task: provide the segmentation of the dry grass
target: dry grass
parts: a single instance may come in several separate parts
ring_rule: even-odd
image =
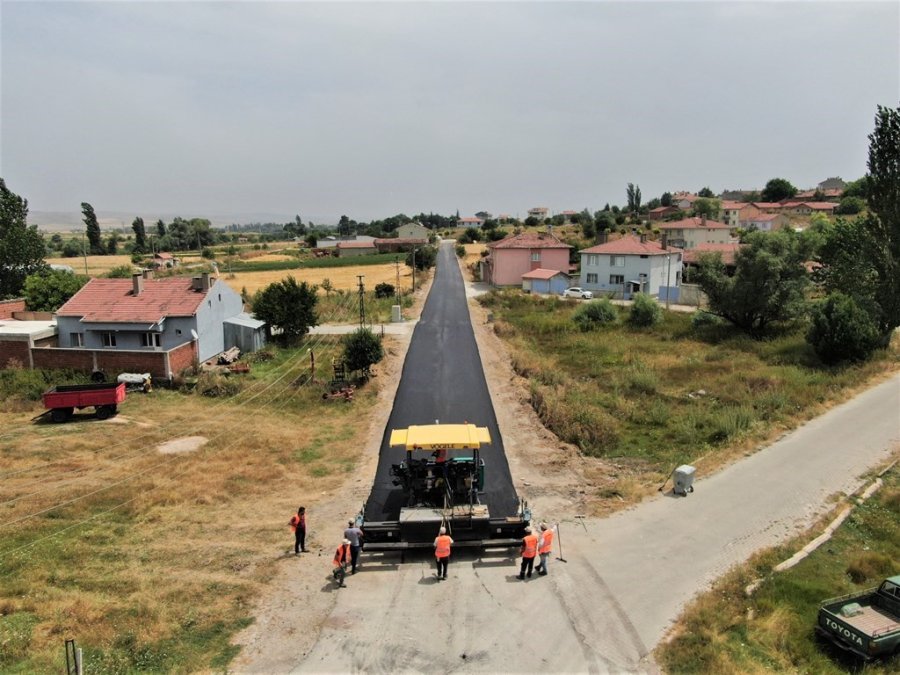
[[[320,285],[325,278],[329,278],[335,289],[355,291],[357,288],[358,276],[363,274],[365,286],[371,290],[377,283],[389,283],[396,286],[397,280],[397,267],[392,264],[374,265],[268,271],[258,272],[237,272],[232,275],[222,274],[225,281],[235,290],[239,292],[245,287],[252,294],[270,284],[279,281],[288,276],[292,276],[299,281]],[[402,289],[407,290],[411,288],[411,271],[409,267],[400,264],[400,284]],[[224,271],[220,266],[220,273]]]
[[[462,261],[464,267],[467,268],[472,264],[482,259],[481,253],[487,250],[486,244],[479,242],[475,243],[464,244],[464,246],[466,253]]]
[[[255,366],[242,394],[225,401],[160,389],[149,396],[129,395],[118,417],[102,424],[90,418],[63,425],[25,423],[38,408],[19,414],[2,413],[0,515],[3,542],[0,546],[0,644],[18,646],[0,651],[0,671],[45,672],[62,670],[62,638],[76,635],[94,672],[210,670],[223,668],[235,652],[228,638],[248,622],[250,601],[272,574],[275,562],[290,545],[286,522],[301,498],[308,506],[340,486],[357,460],[376,393],[377,381],[362,389],[352,404],[322,402],[320,387],[295,387],[291,384],[308,365],[302,349]],[[210,442],[194,453],[164,456],[155,449],[160,442],[189,435],[204,435]],[[317,338],[322,364],[338,342],[331,338]],[[318,541],[313,528],[309,545],[314,549],[331,542]]]
[[[115,267],[132,264],[130,255],[107,255],[103,256],[87,256],[87,275],[93,277],[101,276],[107,273]],[[74,269],[76,274],[85,274],[85,259],[81,257],[64,257],[60,258],[47,258],[46,263],[51,264],[68,265]]]

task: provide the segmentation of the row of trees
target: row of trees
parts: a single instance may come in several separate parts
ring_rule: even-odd
[[[870,213],[852,220],[824,221],[804,232],[748,233],[736,255],[734,275],[729,276],[718,256],[704,256],[695,279],[709,298],[709,310],[756,338],[763,338],[775,328],[809,316],[810,327],[806,337],[826,363],[864,359],[875,349],[888,344],[895,328],[900,324],[900,110],[878,106],[874,130],[869,136],[868,175],[864,183]],[[817,287],[819,299],[809,303],[810,285]],[[812,259],[817,264],[810,275],[805,264]]]

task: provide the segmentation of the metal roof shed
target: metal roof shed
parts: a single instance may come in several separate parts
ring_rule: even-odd
[[[247,313],[241,313],[234,317],[227,319],[223,322],[224,332],[224,342],[226,349],[236,346],[244,353],[254,352],[265,346],[266,342],[265,322],[259,320]]]

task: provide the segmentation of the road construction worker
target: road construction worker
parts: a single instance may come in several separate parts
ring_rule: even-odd
[[[333,574],[340,586],[344,587],[343,579],[345,567],[350,563],[351,557],[350,540],[344,539],[341,545],[337,547],[333,560]]]
[[[439,448],[432,453],[432,455],[435,459],[435,463],[439,464],[443,463],[447,461],[447,448]]]
[[[294,550],[296,556],[301,552],[307,552],[305,548],[306,524],[305,507],[300,506],[297,513],[291,517],[289,524],[295,536],[295,546]]]
[[[451,547],[454,542],[450,536],[446,534],[446,528],[442,526],[439,530],[439,534],[434,541],[435,553],[437,565],[437,579],[447,580],[447,572],[448,564],[451,553]]]
[[[537,568],[539,576],[548,574],[547,565],[552,550],[553,536],[553,530],[545,522],[540,523],[540,535],[538,551],[540,558],[540,562]]]
[[[521,550],[522,559],[520,572],[517,578],[524,581],[527,572],[527,577],[531,577],[535,558],[537,554],[538,542],[538,536],[534,534],[530,526],[525,528],[525,535],[523,539]]]
[[[355,574],[357,568],[359,556],[363,541],[364,533],[362,529],[357,526],[353,520],[348,520],[348,526],[344,532],[344,536],[350,543],[351,549],[351,574]]]

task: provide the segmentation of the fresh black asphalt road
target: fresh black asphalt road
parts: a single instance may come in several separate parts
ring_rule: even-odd
[[[493,444],[481,448],[481,456],[485,463],[485,492],[480,500],[488,506],[492,518],[513,515],[517,512],[518,503],[470,320],[463,281],[452,244],[440,246],[434,281],[408,350],[393,408],[383,435],[377,471],[365,511],[366,521],[389,521],[398,519],[401,506],[406,505],[402,492],[391,483],[390,466],[405,459],[405,449],[388,447],[392,429],[438,422],[449,424],[466,422],[489,428]]]

